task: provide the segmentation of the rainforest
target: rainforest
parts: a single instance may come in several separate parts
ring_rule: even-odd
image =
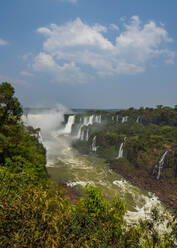
[[[159,106],[155,108],[147,108],[120,110],[68,110],[61,106],[55,109],[23,109],[19,101],[15,96],[15,91],[11,84],[3,81],[0,85],[0,234],[0,247],[117,247],[176,247],[176,219],[177,165],[177,108]]]

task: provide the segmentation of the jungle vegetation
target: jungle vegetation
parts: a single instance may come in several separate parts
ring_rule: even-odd
[[[91,186],[86,187],[87,197],[79,200],[77,204],[73,205],[66,197],[62,187],[48,178],[45,170],[46,156],[45,148],[38,141],[38,130],[35,130],[31,127],[25,128],[20,118],[23,112],[21,105],[18,100],[14,95],[15,91],[10,83],[4,82],[0,86],[0,247],[4,248],[15,247],[23,248],[26,247],[30,248],[39,247],[43,248],[52,247],[73,247],[106,248],[110,247],[114,248],[129,247],[133,248],[167,247],[169,248],[176,247],[176,238],[177,232],[175,218],[166,224],[170,229],[163,234],[158,233],[155,228],[163,219],[166,216],[159,216],[158,211],[154,209],[151,220],[140,221],[137,225],[129,226],[124,219],[126,212],[126,206],[120,199],[116,199],[111,203],[104,200],[99,190]],[[115,139],[122,140],[121,136],[115,136],[115,132],[109,130],[105,137],[114,144]],[[160,134],[165,133],[164,139],[170,140],[172,130],[168,128],[159,130]],[[158,140],[158,137],[152,137],[152,140]],[[139,137],[132,141],[136,143]],[[128,135],[125,131],[122,135]],[[147,142],[147,150],[149,145]]]

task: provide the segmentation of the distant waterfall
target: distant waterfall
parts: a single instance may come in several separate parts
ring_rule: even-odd
[[[123,143],[124,145],[123,141],[120,146],[117,158],[118,158],[118,159],[123,157]]]
[[[119,148],[117,159],[124,157],[123,156],[123,149],[124,143],[126,139],[126,137],[124,137],[124,142],[122,142]]]
[[[85,135],[83,130],[82,132],[83,127],[85,126],[94,125],[92,124],[97,123],[101,124],[102,120],[102,119],[101,115],[95,115],[97,116],[92,115],[90,116],[84,116],[83,119],[81,119],[79,120],[83,122],[80,125],[79,130],[78,128],[77,138],[82,140],[86,140],[88,141],[88,132],[87,130]]]
[[[94,121],[94,116],[92,115],[85,118],[88,119],[88,123],[87,121],[85,125],[87,126],[90,125],[93,125]]]
[[[85,129],[86,128],[83,129],[82,127],[80,135],[80,140],[84,141],[88,141],[89,139],[89,128]]]
[[[101,115],[98,115],[94,116],[94,123],[98,123],[101,124],[102,120],[102,119]]]
[[[136,122],[139,123],[140,123],[140,117],[137,117]]]
[[[67,134],[71,134],[72,130],[72,125],[74,124],[75,120],[75,115],[71,115],[68,117],[68,121],[66,125],[64,131],[63,129],[63,133]]]
[[[158,163],[158,165],[156,164],[153,170],[153,174],[152,172],[153,175],[157,173],[157,175],[156,179],[159,180],[160,179],[161,171],[162,170],[164,166],[165,158],[167,154],[169,151],[168,149],[166,152],[165,150],[165,152],[161,157]]]
[[[85,134],[85,130],[81,129],[80,140],[84,141]]]
[[[87,128],[86,131],[85,140],[88,141],[89,139],[89,128]]]
[[[82,139],[81,138],[82,127],[85,125],[81,124],[78,131],[77,136],[78,139]]]
[[[126,117],[122,117],[122,123],[124,123],[128,121],[128,116],[124,116]]]
[[[82,124],[80,126],[77,134],[77,138],[79,139],[83,138],[82,128],[85,126],[92,125],[93,125],[93,120],[94,116],[92,115],[90,116],[84,116],[82,120]]]
[[[95,152],[97,151],[96,140],[96,136],[94,136],[92,142],[91,149],[94,153]]]

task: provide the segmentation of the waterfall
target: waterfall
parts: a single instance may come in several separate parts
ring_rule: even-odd
[[[80,140],[84,141],[85,133],[85,132],[82,128],[81,131]]]
[[[120,146],[117,158],[118,159],[123,157],[123,143],[124,145],[123,141]]]
[[[88,123],[87,121],[86,126],[91,125],[93,125],[93,122],[94,116],[92,115],[88,117]]]
[[[157,171],[157,175],[156,179],[159,180],[160,179],[161,171],[162,170],[164,166],[165,158],[167,154],[169,151],[168,150],[166,151],[165,152],[161,157],[158,163],[158,165],[156,164],[153,170],[153,174],[152,172],[153,176]]]
[[[88,141],[89,139],[89,128],[87,128],[86,133],[85,140]]]
[[[97,123],[101,124],[102,120],[102,118],[100,114],[98,117],[97,115]]]
[[[96,136],[94,136],[92,142],[91,149],[94,153],[95,152],[97,151],[96,140]]]
[[[94,120],[94,116],[92,115],[90,116],[84,116],[82,122],[82,123],[79,128],[77,135],[77,138],[80,139],[81,139],[81,135],[83,139],[82,128],[85,126],[93,125]]]
[[[83,129],[82,127],[80,134],[80,140],[84,141],[88,141],[89,139],[89,128],[85,129],[86,128]]]
[[[43,143],[43,139],[40,131],[39,132],[39,138],[38,139],[40,143]]]
[[[136,122],[139,123],[140,123],[140,117],[137,117]]]
[[[75,115],[70,115],[68,119],[67,123],[64,130],[63,131],[64,134],[71,134],[72,130],[72,125],[74,124],[75,120]]]
[[[128,116],[124,116],[126,117],[122,117],[122,123],[123,123],[128,121]]]
[[[82,127],[85,125],[81,124],[78,131],[77,136],[78,140],[79,138],[80,140],[81,136]]]
[[[95,116],[94,117],[94,121],[92,122],[97,123],[101,124],[102,119],[101,121],[101,115],[97,115]]]
[[[112,121],[114,121],[114,116],[112,116]]]
[[[118,156],[116,158],[118,159],[123,157],[123,146],[126,139],[126,137],[124,137],[124,142],[122,142],[119,148]]]

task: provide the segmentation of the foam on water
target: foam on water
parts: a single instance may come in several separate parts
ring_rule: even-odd
[[[86,187],[86,185],[90,184],[94,185],[94,182],[90,181],[85,182],[83,181],[77,181],[75,182],[69,182],[65,183],[68,185],[66,186],[74,187],[78,185],[80,185],[84,187]]]
[[[39,114],[29,114],[24,120],[29,124],[36,128],[41,128],[41,132],[43,143],[47,150],[47,164],[46,166],[49,174],[52,178],[61,182],[65,182],[69,186],[74,187],[79,186],[84,188],[88,184],[92,184],[101,189],[103,194],[106,199],[111,200],[115,197],[119,197],[125,200],[128,210],[126,218],[129,223],[134,223],[140,219],[150,218],[150,215],[152,208],[157,207],[163,213],[164,207],[156,196],[148,193],[132,185],[108,167],[104,160],[92,155],[87,156],[83,156],[73,149],[70,143],[72,138],[67,136],[62,136],[64,128],[62,123],[64,119],[64,114],[53,110],[52,112]],[[92,123],[94,119],[92,115],[90,118],[85,119],[85,124]],[[95,141],[94,148],[96,147],[96,135],[93,139],[92,146]],[[68,129],[70,132],[72,120],[70,118],[70,125]],[[100,122],[101,118],[97,116],[97,120]],[[124,122],[128,119],[124,117]]]

